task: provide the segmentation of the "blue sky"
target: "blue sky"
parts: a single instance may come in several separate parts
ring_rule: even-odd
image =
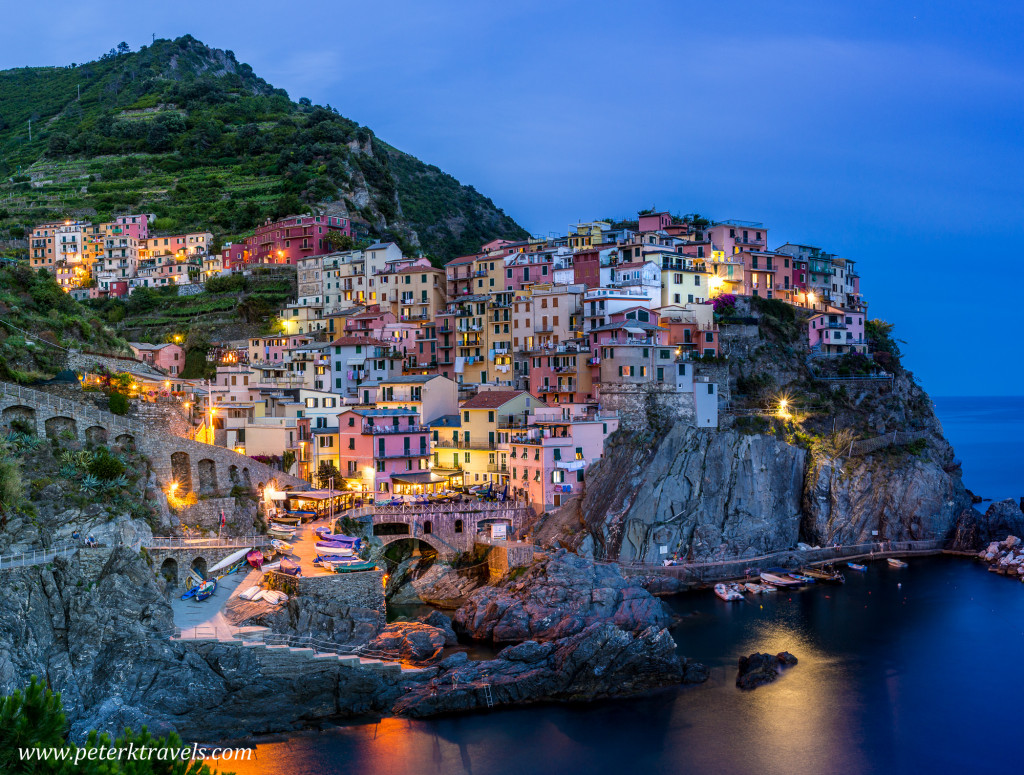
[[[1024,7],[994,2],[689,2],[505,2],[232,2],[133,3],[103,0],[72,4],[43,1],[8,7],[0,67],[85,62],[125,39],[134,49],[151,39],[190,33],[210,45],[228,49],[294,98],[306,96],[372,128],[380,137],[476,186],[533,233],[563,232],[576,219],[629,215],[648,206],[766,223],[773,246],[788,241],[815,244],[858,261],[872,314],[896,322],[909,365],[932,394],[1022,394],[1024,356],[1012,267],[1023,238],[1024,49],[1020,45]]]

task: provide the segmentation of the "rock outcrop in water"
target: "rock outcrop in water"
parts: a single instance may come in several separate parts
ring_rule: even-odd
[[[1008,535],[1024,535],[1024,511],[1019,503],[1013,499],[1007,499],[1002,501],[991,503],[984,515],[973,509],[965,510],[956,524],[952,545],[954,549],[965,551],[974,551],[994,541],[1000,541]]]
[[[498,587],[486,587],[472,594],[467,602],[456,611],[453,621],[455,631],[471,638],[499,643],[516,643],[527,640],[553,640],[578,634],[593,623],[606,622],[628,632],[638,632],[653,627],[660,630],[670,624],[671,618],[663,603],[641,587],[624,578],[617,566],[598,564],[561,550],[548,559],[531,566],[520,578]]]
[[[572,635],[549,642],[528,641],[506,648],[493,660],[474,662],[457,659],[447,665],[428,683],[417,685],[397,701],[394,707],[396,713],[413,716],[423,716],[503,705],[555,700],[572,701],[626,696],[686,681],[697,682],[707,679],[707,672],[702,666],[680,660],[676,653],[676,645],[667,630],[652,626],[637,632],[626,631],[610,623],[595,622]]]
[[[738,673],[736,681],[737,687],[748,690],[775,681],[781,674],[781,668],[797,664],[797,658],[788,652],[782,652],[776,655],[764,653],[755,653],[745,657],[740,657],[738,661]]]

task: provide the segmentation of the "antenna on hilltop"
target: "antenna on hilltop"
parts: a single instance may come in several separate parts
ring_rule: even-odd
[[[152,43],[155,44],[155,33],[152,33]]]

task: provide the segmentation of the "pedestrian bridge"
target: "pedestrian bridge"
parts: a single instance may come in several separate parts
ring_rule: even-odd
[[[435,549],[439,557],[447,559],[460,552],[471,551],[478,540],[478,535],[492,524],[506,524],[510,536],[521,528],[525,519],[533,513],[526,504],[514,501],[501,503],[493,502],[467,501],[462,503],[436,503],[376,506],[349,510],[340,516],[356,519],[369,519],[372,523],[374,535],[386,545],[409,539],[419,540]]]

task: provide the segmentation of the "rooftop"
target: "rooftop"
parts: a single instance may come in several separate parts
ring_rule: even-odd
[[[528,394],[527,391],[505,390],[489,391],[478,392],[478,393],[460,404],[462,409],[492,409],[497,408],[514,399],[521,395]]]

